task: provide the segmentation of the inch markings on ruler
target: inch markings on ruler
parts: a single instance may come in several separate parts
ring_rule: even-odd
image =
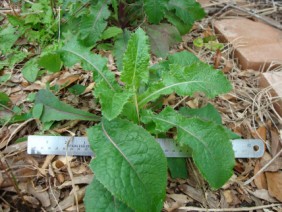
[[[37,136],[28,136],[28,141],[27,150],[28,154],[49,155],[59,155],[80,156],[93,156],[93,153],[88,142],[87,137],[74,137],[72,138],[68,136]],[[258,139],[236,139],[231,141],[236,158],[258,158],[263,156],[264,150],[264,144],[262,140]],[[165,153],[166,157],[190,157],[187,151],[183,151],[172,139],[156,139]]]

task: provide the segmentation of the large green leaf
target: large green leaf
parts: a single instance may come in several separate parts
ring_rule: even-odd
[[[116,119],[110,122],[104,119],[100,124],[90,128],[87,132],[91,147],[96,155],[95,159],[91,161],[91,167],[94,172],[96,178],[114,197],[112,201],[116,199],[122,202],[135,211],[161,211],[164,202],[167,174],[167,166],[165,156],[160,146],[150,134],[141,127],[126,120]],[[94,200],[99,208],[99,201],[93,199]]]
[[[123,63],[122,61],[124,53],[126,50],[128,43],[128,42],[130,38],[131,32],[127,30],[124,30],[122,34],[118,35],[115,41],[114,45],[113,54],[116,60],[116,64],[118,68],[119,71],[122,71],[123,69]]]
[[[90,8],[90,14],[83,16],[79,29],[80,37],[83,41],[83,43],[87,46],[92,46],[101,38],[102,34],[102,33],[105,29],[107,25],[107,21],[106,21],[110,15],[110,12],[107,5],[108,4],[108,0],[104,0],[100,1],[97,1],[96,5]]]
[[[167,158],[168,165],[169,171],[170,169],[170,174],[173,179],[178,178],[187,179],[188,177],[188,172],[186,162],[186,158]]]
[[[173,13],[171,12],[167,12],[165,16],[166,16],[167,20],[177,28],[181,35],[184,35],[189,32],[193,25],[192,24],[194,23],[185,23],[178,17]]]
[[[43,106],[43,110],[41,116],[37,114],[37,116],[41,118],[39,119],[43,122],[55,121],[66,120],[81,120],[96,121],[100,120],[100,118],[94,114],[92,114],[88,112],[73,108],[72,106],[65,104],[67,103],[62,102],[53,94],[50,91],[46,90],[40,90],[37,94],[35,100],[35,104],[42,104]]]
[[[226,78],[221,71],[214,70],[212,67],[204,63],[195,63],[190,66],[183,68],[177,65],[171,65],[168,74],[163,75],[164,83],[167,87],[172,86],[178,95],[192,95],[196,92],[201,92],[205,93],[208,97],[212,98],[220,94],[226,93],[232,89],[230,82]]]
[[[208,103],[207,105],[201,108],[194,109],[192,108],[184,107],[180,108],[179,113],[184,116],[188,118],[197,117],[203,120],[210,121],[212,121],[217,124],[221,126],[222,122],[220,114],[215,108],[212,104]]]
[[[183,22],[191,25],[194,21],[199,20],[205,16],[205,13],[203,9],[200,5],[199,3],[194,0],[170,0],[168,3],[168,8],[169,10],[173,10],[175,13]]]
[[[166,9],[167,1],[169,0],[144,0],[144,9],[148,18],[148,21],[153,24],[159,24],[159,22],[163,19]]]
[[[113,90],[114,90],[114,85],[113,85],[116,80],[114,74],[111,72],[106,68],[107,60],[108,59],[104,58],[97,54],[93,54],[90,50],[90,49],[85,47],[81,45],[76,36],[74,36],[69,40],[67,41],[61,50],[62,56],[62,61],[63,59],[65,65],[69,67],[72,66],[77,63],[81,63],[82,67],[86,70],[93,71],[93,77],[96,83],[100,82],[101,81],[105,81],[109,87]]]
[[[149,73],[148,69],[150,56],[149,52],[148,39],[144,31],[140,28],[131,36],[131,37],[128,43],[127,49],[124,55],[123,60],[123,65],[124,67],[122,72],[121,79],[126,85],[126,87],[131,89],[135,92],[137,91],[139,87],[142,83],[146,83],[148,81]]]
[[[84,200],[86,211],[93,212],[114,212],[112,211],[119,212],[133,212],[133,210],[129,208],[123,203],[119,200],[114,197],[95,177],[92,182],[87,186],[85,195]]]
[[[38,65],[46,69],[51,72],[56,72],[60,71],[60,70],[62,66],[62,62],[58,53],[54,52],[50,53],[48,53],[42,56],[38,59]]]
[[[214,70],[211,66],[203,63],[195,63],[190,66],[184,67],[177,65],[170,65],[170,72],[163,72],[163,82],[160,82],[147,90],[144,94],[140,95],[138,103],[140,107],[144,106],[147,102],[152,101],[156,99],[161,95],[167,94],[175,92],[179,95],[184,96],[192,96],[196,92],[201,92],[205,93],[207,97],[214,97],[217,95],[230,91],[232,87],[229,82],[226,78],[221,71]]]
[[[122,111],[124,106],[132,95],[132,93],[125,91],[121,89],[116,89],[116,91],[111,90],[104,81],[99,83],[98,83],[94,93],[96,97],[100,98],[100,102],[102,107],[102,115],[109,120],[111,120],[117,117]]]
[[[156,124],[157,129],[164,132],[171,128],[176,127],[177,129],[177,142],[182,146],[192,149],[192,156],[194,161],[200,172],[203,176],[213,188],[220,188],[232,176],[233,172],[232,170],[235,164],[234,155],[231,142],[230,142],[229,137],[225,132],[224,128],[212,122],[208,122],[197,118],[185,118],[168,106],[158,115],[154,115],[150,117]]]
[[[177,43],[182,41],[181,35],[179,33],[177,29],[173,26],[169,24],[165,23],[162,23],[158,25],[149,25],[145,27],[145,29],[150,39],[151,50],[156,56],[164,58],[167,56],[170,48],[171,47]]]
[[[222,125],[222,121],[220,113],[219,113],[213,105],[209,103],[204,107],[196,109],[185,107],[180,108],[179,113],[184,116],[188,118],[197,117],[203,120],[210,121],[214,122],[215,124]],[[240,138],[240,136],[231,131],[229,128],[225,127],[224,128],[225,132],[227,133],[230,139],[236,139]]]

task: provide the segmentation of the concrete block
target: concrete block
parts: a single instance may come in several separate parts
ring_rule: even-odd
[[[223,42],[227,42],[232,43],[235,49],[235,57],[238,58],[239,63],[242,69],[249,69],[260,70],[265,64],[264,70],[266,70],[273,61],[280,63],[282,63],[282,32],[270,26],[260,22],[256,22],[245,18],[241,18],[237,18],[227,19],[216,21],[214,25],[216,33],[219,34],[219,39]]]
[[[282,72],[266,72],[261,74],[260,83],[261,88],[266,88],[270,86],[271,86],[271,88],[270,92],[272,97],[278,97],[278,101],[274,103],[274,107],[278,114],[282,117]]]

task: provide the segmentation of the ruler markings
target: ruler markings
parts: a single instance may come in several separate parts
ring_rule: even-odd
[[[49,154],[58,155],[63,155],[76,156],[93,156],[93,153],[88,142],[87,137],[73,137],[73,138],[66,136],[28,136],[28,141],[27,150],[28,154],[51,155]],[[262,140],[258,139],[236,139],[231,141],[236,158],[258,158],[263,156],[264,150],[264,144]],[[163,150],[166,157],[191,157],[188,153],[184,151],[171,139],[155,139],[160,145]]]

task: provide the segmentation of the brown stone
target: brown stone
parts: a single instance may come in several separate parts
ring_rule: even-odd
[[[274,98],[279,98],[277,102],[276,100],[273,105],[278,114],[282,117],[282,72],[266,72],[261,74],[260,83],[261,88],[266,88],[270,86],[271,86],[270,93]]]
[[[257,70],[262,69],[266,70],[272,62],[282,62],[282,32],[272,27],[260,22],[256,22],[245,18],[233,18],[231,19],[225,19],[216,21],[214,25],[216,33],[220,35],[219,38],[222,42],[232,43],[235,49],[235,56],[238,60],[240,64],[242,69],[252,69]]]

